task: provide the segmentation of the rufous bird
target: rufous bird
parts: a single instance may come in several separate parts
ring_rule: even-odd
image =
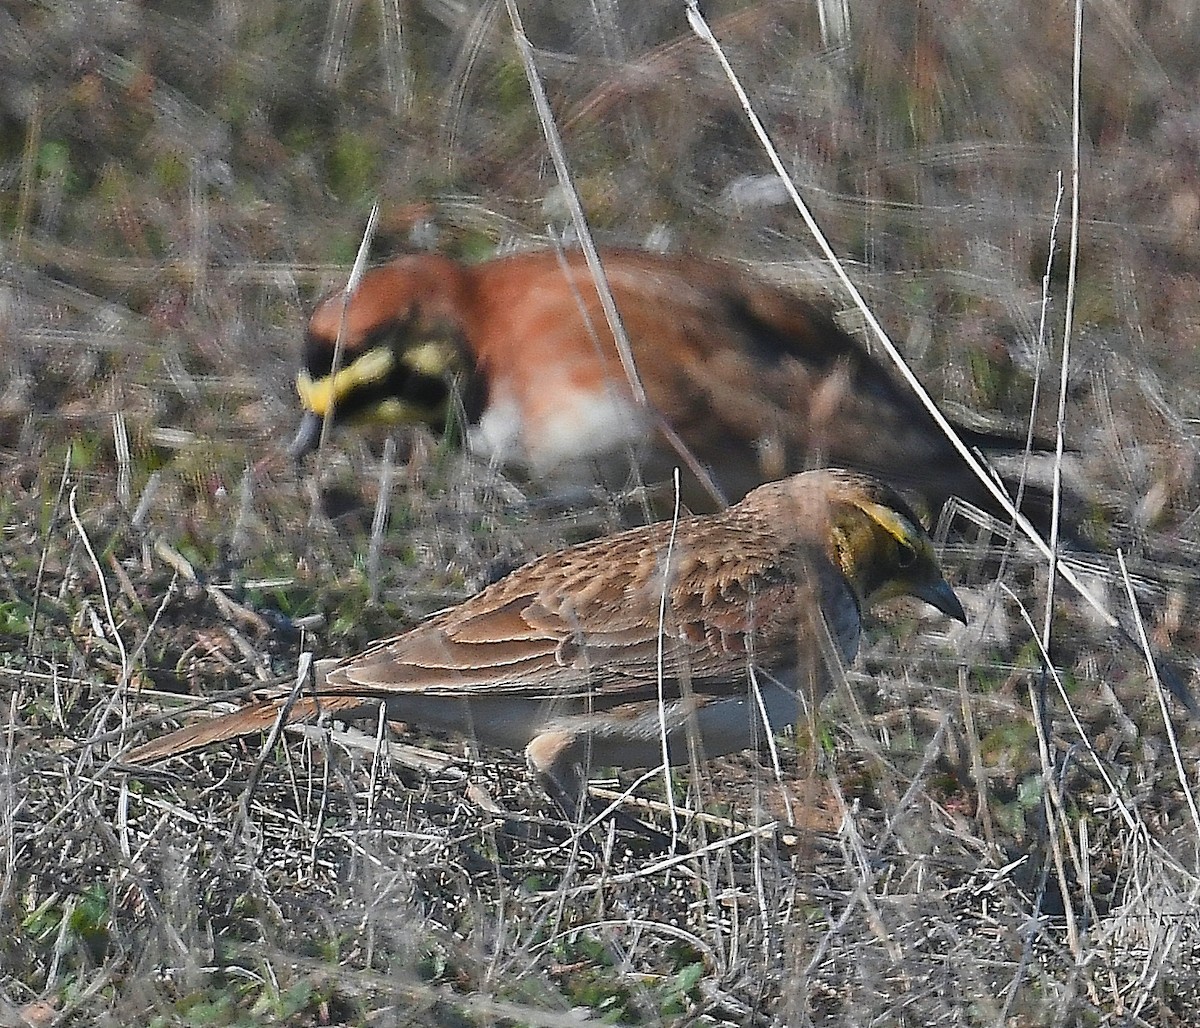
[[[963,607],[942,574],[930,538],[906,502],[888,486],[858,473],[820,469],[763,485],[723,512],[653,524],[577,545],[534,560],[462,603],[335,665],[287,712],[287,720],[377,718],[381,703],[388,717],[432,730],[467,734],[482,744],[524,750],[531,766],[565,809],[571,810],[593,766],[648,767],[687,760],[689,734],[706,757],[745,749],[815,707],[842,665],[856,658],[863,611],[891,598],[912,595],[965,623]],[[127,755],[130,762],[145,763],[269,729],[285,704],[271,699],[152,740]]]
[[[761,280],[731,264],[696,257],[607,249],[600,256],[648,403],[639,403],[620,360],[591,275],[580,252],[530,251],[469,266],[435,255],[408,256],[366,272],[345,308],[340,292],[321,303],[310,319],[297,386],[305,414],[290,451],[298,457],[317,445],[322,417],[331,410],[337,422],[364,418],[425,423],[440,431],[452,423],[460,399],[467,445],[478,457],[523,469],[532,478],[565,485],[599,482],[619,488],[636,466],[646,483],[670,479],[671,467],[685,464],[685,498],[694,509],[716,509],[667,437],[673,433],[694,456],[727,500],[737,500],[757,485],[816,466],[837,465],[860,469],[921,497],[934,515],[952,494],[999,515],[1003,513],[915,396],[837,324],[826,305]],[[1023,440],[956,426],[965,443],[986,453],[1019,454]],[[1045,493],[1027,486],[1027,508],[1045,507]],[[345,320],[339,369],[331,375],[336,340]]]

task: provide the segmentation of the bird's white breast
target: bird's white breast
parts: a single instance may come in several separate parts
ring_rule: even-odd
[[[613,389],[598,391],[558,390],[558,401],[534,419],[511,395],[501,393],[490,402],[477,423],[468,433],[468,445],[476,456],[502,464],[519,464],[535,476],[570,480],[594,477],[590,466],[597,460],[612,456],[623,456],[631,449],[636,450],[647,437],[647,414],[633,400]]]

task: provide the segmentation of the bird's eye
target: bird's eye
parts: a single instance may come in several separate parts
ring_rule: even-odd
[[[917,553],[912,547],[902,542],[897,541],[896,564],[901,569],[907,569],[913,566],[917,558]]]

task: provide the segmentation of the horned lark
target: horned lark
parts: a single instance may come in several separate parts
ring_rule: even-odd
[[[756,485],[823,464],[854,467],[919,494],[935,513],[949,495],[958,495],[994,512],[995,504],[916,398],[836,324],[827,308],[721,262],[609,249],[601,257],[649,403],[636,403],[587,267],[579,253],[537,252],[508,256],[470,267],[432,255],[406,257],[367,272],[347,306],[339,371],[329,375],[344,308],[341,293],[321,304],[311,318],[297,387],[306,413],[290,450],[299,456],[316,444],[322,417],[332,409],[336,421],[367,417],[445,426],[457,382],[467,421],[466,440],[472,452],[554,482],[624,484],[633,461],[648,482],[667,478],[681,457],[666,439],[672,433],[695,455],[728,500],[736,500]],[[1020,452],[1021,440],[959,428],[968,444],[989,452]],[[685,496],[693,509],[715,509],[690,479]]]
[[[589,766],[643,767],[687,760],[689,739],[707,756],[733,752],[796,720],[802,702],[815,703],[825,691],[839,662],[852,662],[858,648],[861,611],[889,598],[912,594],[962,622],[964,609],[942,576],[929,537],[903,499],[879,482],[854,472],[812,471],[759,487],[724,513],[655,524],[568,548],[533,561],[465,602],[336,665],[287,715],[291,721],[311,720],[323,713],[339,718],[376,717],[382,702],[390,719],[471,736],[483,744],[524,750],[531,765],[557,798],[577,797]],[[264,702],[152,741],[128,755],[133,762],[147,762],[270,728],[283,704]]]

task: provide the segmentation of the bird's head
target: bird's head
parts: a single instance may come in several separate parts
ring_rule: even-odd
[[[331,415],[336,422],[359,420],[401,424],[423,423],[442,431],[451,419],[455,377],[463,370],[463,267],[451,261],[429,255],[407,258],[367,271],[350,297],[341,290],[319,304],[309,322],[296,385],[303,411],[302,423],[288,452],[297,459],[317,446],[322,420]],[[340,335],[342,352],[335,371],[333,362]]]
[[[931,539],[915,513],[896,491],[871,476],[838,469],[811,471],[761,487],[741,502],[753,504],[756,493],[770,490],[789,498],[792,513],[806,534],[815,535],[830,561],[841,570],[864,610],[889,599],[907,595],[918,597],[948,616],[966,623],[964,608],[943,576]]]
[[[854,473],[831,471],[824,473],[836,479],[831,492],[830,521],[832,556],[854,588],[865,608],[896,597],[910,595],[923,600],[948,616],[965,623],[966,617],[961,603],[943,576],[931,539],[917,516],[896,491],[874,478]]]

